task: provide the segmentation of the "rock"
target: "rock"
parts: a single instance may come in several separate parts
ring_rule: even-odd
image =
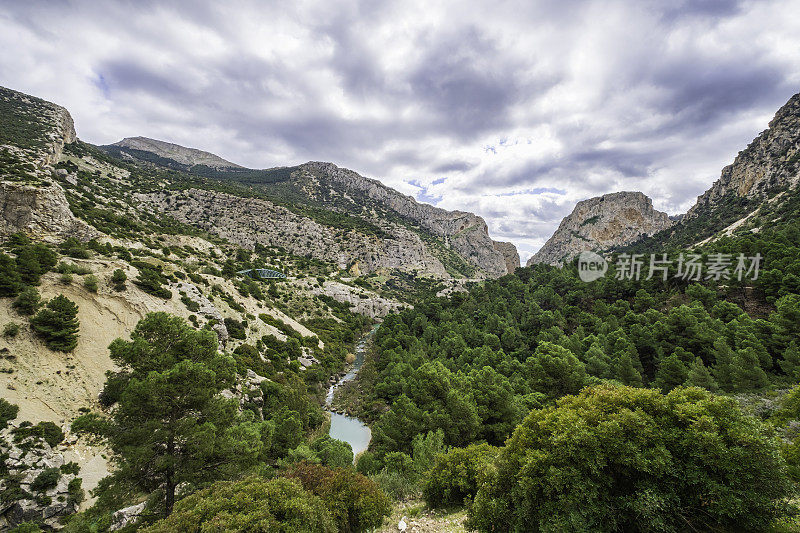
[[[7,236],[13,233],[21,232],[33,238],[53,242],[62,240],[67,237],[75,237],[84,242],[101,236],[100,232],[74,216],[70,209],[64,192],[60,185],[53,183],[46,186],[36,186],[18,182],[0,181],[0,236]]]
[[[149,152],[187,166],[202,165],[218,169],[227,168],[243,168],[216,155],[192,148],[188,148],[175,144],[144,137],[130,137],[111,145],[121,148],[125,148]]]
[[[527,266],[538,263],[557,265],[570,260],[583,251],[602,251],[614,247],[628,244],[667,228],[674,224],[667,214],[654,209],[650,198],[639,192],[618,192],[582,201],[578,203],[571,214],[564,218],[556,231],[540,250],[527,261]]]
[[[142,503],[124,508],[117,511],[112,515],[112,521],[111,525],[108,529],[108,531],[115,531],[123,528],[129,525],[134,524],[138,521],[146,506],[146,502],[142,502]]]
[[[327,280],[321,287],[308,287],[313,294],[320,294],[328,296],[339,302],[346,303],[351,306],[351,311],[375,319],[384,317],[390,313],[410,306],[409,305],[398,301],[382,297],[373,292],[358,288],[353,287],[337,281],[331,281]]]
[[[791,97],[787,103],[779,109],[768,128],[739,153],[732,164],[723,168],[720,178],[703,195],[699,196],[696,203],[686,214],[686,218],[690,219],[717,205],[722,198],[729,194],[743,198],[760,199],[765,197],[769,189],[777,185],[794,185],[800,182],[800,92]]]

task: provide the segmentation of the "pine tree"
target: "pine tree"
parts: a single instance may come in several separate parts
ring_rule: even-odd
[[[19,292],[22,285],[21,277],[17,267],[16,260],[8,255],[0,253],[0,296],[16,296]]]
[[[78,306],[63,295],[59,295],[48,302],[45,308],[38,312],[31,320],[32,329],[42,338],[50,349],[65,352],[70,352],[76,347],[78,339],[79,323],[77,316],[78,312]]]
[[[642,377],[629,353],[623,353],[616,362],[615,369],[615,376],[622,384],[630,386],[642,386]]]
[[[724,340],[718,339],[714,344],[713,352],[714,356],[713,375],[721,389],[727,392],[734,391],[734,377],[733,373],[734,353]]]
[[[250,421],[239,412],[238,401],[222,398],[218,392],[234,384],[234,360],[217,352],[217,336],[211,331],[195,330],[182,319],[163,313],[149,313],[135,328],[130,341],[116,340],[110,346],[111,358],[122,370],[111,375],[107,385],[116,388],[109,395],[118,399],[112,418],[104,424],[97,415],[85,415],[77,419],[72,428],[91,430],[106,438],[116,461],[115,479],[148,493],[162,489],[164,515],[170,515],[175,501],[175,488],[182,483],[196,484],[236,476],[245,468],[253,465],[263,449],[262,435],[269,429],[267,423]]]
[[[759,359],[756,350],[752,348],[745,348],[737,351],[734,358],[733,369],[733,382],[734,390],[738,392],[752,391],[762,389],[768,385],[769,381],[765,371],[759,365]]]
[[[664,392],[668,392],[684,383],[688,377],[688,371],[677,352],[663,359],[656,374],[653,384]]]
[[[703,363],[702,358],[698,357],[697,356],[690,366],[688,372],[688,378],[686,382],[687,385],[704,388],[712,392],[716,392],[719,388],[718,384],[711,374],[707,367]]]
[[[793,340],[789,345],[785,352],[784,351],[783,359],[778,362],[783,371],[794,381],[800,381],[800,350],[796,341]]]

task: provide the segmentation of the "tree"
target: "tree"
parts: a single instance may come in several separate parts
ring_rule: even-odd
[[[50,349],[65,352],[70,352],[77,346],[79,329],[78,312],[78,306],[62,294],[48,301],[44,309],[40,310],[31,320],[31,327],[45,342]]]
[[[42,275],[52,269],[57,264],[57,254],[44,244],[32,244],[18,248],[16,262],[23,284],[37,285]]]
[[[689,368],[686,383],[686,385],[700,387],[712,392],[716,392],[719,388],[717,383],[706,366],[704,364],[702,358],[696,357]]]
[[[13,404],[2,398],[0,398],[0,430],[4,429],[8,426],[8,422],[16,418],[20,409],[17,405]]]
[[[16,296],[19,292],[22,285],[22,279],[18,269],[14,258],[0,252],[0,296]]]
[[[733,373],[732,378],[733,390],[737,392],[744,392],[762,389],[770,383],[765,371],[759,365],[759,359],[755,349],[751,348],[738,349],[733,360]]]
[[[352,448],[349,443],[332,438],[328,435],[325,435],[312,442],[311,448],[323,465],[342,468],[352,466],[353,462],[353,453]]]
[[[688,377],[688,371],[678,355],[674,353],[662,361],[657,371],[653,385],[659,388],[664,392],[668,392],[684,383]]]
[[[98,289],[98,281],[95,275],[89,274],[84,279],[84,285],[86,289],[93,293],[96,293]]]
[[[800,350],[796,341],[793,340],[789,345],[783,355],[783,359],[779,361],[780,368],[794,381],[800,381]]]
[[[630,386],[642,386],[642,377],[640,371],[638,370],[633,358],[629,353],[623,353],[615,362],[615,378],[619,380],[622,384]]]
[[[720,397],[698,388],[677,388],[665,396],[655,390],[605,385],[583,390],[579,395],[563,397],[555,406],[533,411],[517,428],[480,485],[470,512],[471,525],[481,531],[692,531],[725,530],[764,531],[778,517],[787,513],[786,500],[793,492],[786,475],[786,466],[778,452],[778,444],[759,421],[742,413],[733,399]]]
[[[113,273],[111,278],[111,282],[113,286],[116,291],[122,291],[126,289],[125,283],[127,279],[127,275],[124,271],[120,269],[116,269]]]
[[[465,448],[454,448],[445,454],[438,455],[430,472],[426,475],[423,487],[423,494],[427,504],[432,507],[464,504],[465,499],[474,497],[477,492],[480,478],[496,457],[498,449],[485,443],[471,445]]]
[[[22,290],[12,304],[12,307],[17,310],[20,314],[27,315],[32,315],[37,312],[41,304],[41,298],[36,288],[32,286],[29,286]]]
[[[574,393],[581,389],[585,383],[585,367],[570,350],[549,342],[545,341],[540,343],[535,352],[526,362],[527,376],[533,390],[547,395],[554,398],[567,394]]]
[[[336,533],[336,527],[321,498],[303,490],[298,482],[283,478],[270,480],[252,476],[236,482],[218,482],[179,501],[172,515],[141,531],[145,533],[163,533],[212,531],[220,533],[256,532],[295,533]]]
[[[370,531],[380,526],[384,517],[389,515],[391,508],[389,500],[375,482],[349,468],[330,468],[320,465],[305,463],[297,463],[282,474],[288,478],[299,480],[304,489],[322,498],[331,514],[341,533]]]
[[[267,424],[252,422],[252,415],[239,413],[237,400],[223,398],[218,393],[234,383],[234,362],[230,357],[217,353],[217,338],[213,332],[195,330],[180,318],[162,312],[149,314],[136,325],[129,342],[118,338],[110,346],[111,357],[121,370],[109,375],[109,382],[114,388],[108,395],[118,404],[106,426],[96,425],[93,431],[104,437],[115,454],[116,469],[114,475],[147,492],[163,489],[163,513],[168,516],[173,509],[176,487],[183,482],[198,483],[232,476],[254,463],[263,448],[262,434]],[[77,426],[92,427],[94,414],[76,419]]]

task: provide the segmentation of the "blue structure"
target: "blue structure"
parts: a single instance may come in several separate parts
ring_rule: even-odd
[[[275,270],[267,269],[248,269],[246,270],[238,271],[237,274],[245,275],[252,278],[263,279],[283,279],[287,276],[281,272]]]

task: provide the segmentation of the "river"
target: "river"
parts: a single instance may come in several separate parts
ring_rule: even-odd
[[[371,439],[371,429],[357,418],[347,416],[340,413],[331,412],[331,421],[329,433],[331,437],[348,443],[352,448],[354,457],[366,450]],[[375,325],[371,331],[363,336],[356,345],[355,354],[355,360],[350,370],[336,383],[331,385],[326,396],[326,407],[330,407],[336,388],[340,385],[354,379],[364,362],[366,347],[367,343],[380,325]]]

